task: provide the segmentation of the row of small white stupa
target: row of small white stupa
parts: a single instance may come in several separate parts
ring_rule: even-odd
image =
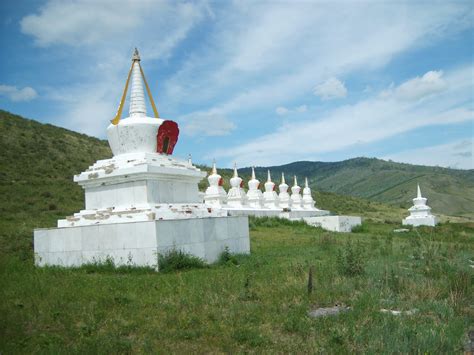
[[[294,182],[291,188],[291,194],[288,193],[289,185],[286,184],[284,173],[282,173],[281,182],[278,187],[279,193],[275,191],[276,185],[271,179],[270,169],[267,173],[267,180],[264,185],[264,193],[259,189],[260,181],[256,178],[253,166],[251,178],[248,182],[248,190],[246,193],[243,187],[243,179],[238,176],[237,166],[234,166],[234,173],[230,181],[231,186],[227,194],[223,187],[223,179],[217,172],[215,163],[213,163],[212,171],[208,178],[209,186],[206,191],[204,197],[205,203],[210,206],[231,209],[265,209],[285,211],[285,210],[300,211],[317,211],[317,209],[309,187],[307,178],[305,178],[305,186],[301,195],[301,187],[298,185],[296,176],[294,176]]]

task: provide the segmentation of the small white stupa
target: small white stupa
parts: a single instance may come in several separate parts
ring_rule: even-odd
[[[233,208],[244,208],[246,204],[247,198],[246,194],[243,188],[243,180],[239,177],[236,164],[234,164],[234,171],[233,176],[230,180],[231,187],[227,195],[227,206]]]
[[[85,190],[85,209],[57,222],[58,228],[35,229],[34,234],[35,261],[37,265],[79,266],[83,264],[104,261],[111,258],[116,265],[129,264],[158,268],[160,256],[172,249],[178,249],[211,262],[215,261],[226,247],[233,253],[249,253],[248,217],[228,217],[225,210],[203,204],[197,185],[206,174],[192,164],[191,160],[178,159],[171,155],[178,140],[179,128],[176,122],[160,118],[140,63],[139,52],[135,50],[117,114],[107,129],[108,141],[113,154],[113,158],[97,161],[84,172],[74,176],[74,180]],[[220,185],[215,167],[209,181],[216,188],[219,204],[223,189]],[[122,118],[122,113],[131,80],[129,117]],[[155,116],[147,116],[143,83]],[[95,120],[100,117],[89,117]]]
[[[279,186],[279,193],[278,197],[279,201],[279,207],[283,209],[287,209],[291,208],[291,200],[288,191],[289,186],[286,184],[285,179],[284,173],[282,172],[281,182]]]
[[[224,182],[222,177],[217,172],[216,166],[216,162],[214,160],[211,174],[208,177],[209,186],[206,190],[204,200],[206,204],[211,206],[221,208],[226,204],[227,200],[227,195],[223,187]]]
[[[436,216],[432,215],[430,206],[426,206],[427,198],[422,197],[421,192],[420,186],[417,184],[417,197],[413,199],[413,206],[407,210],[411,213],[407,218],[403,219],[403,225],[422,226],[435,226],[438,222]]]
[[[306,210],[317,210],[317,208],[315,206],[315,202],[312,197],[311,190],[309,186],[307,176],[305,179],[305,186],[303,190],[303,199],[302,197],[303,208]]]
[[[294,184],[291,188],[292,193],[291,195],[291,199],[292,203],[291,204],[291,209],[294,210],[301,210],[303,209],[302,198],[300,192],[301,188],[298,185],[296,175],[294,177]]]
[[[265,192],[263,194],[264,203],[264,207],[270,209],[277,209],[279,208],[278,203],[278,195],[275,190],[275,184],[273,181],[272,183],[270,171],[269,169],[267,172],[267,181],[264,185],[265,188]]]
[[[263,196],[262,192],[259,188],[260,182],[256,179],[254,167],[252,167],[252,173],[251,178],[248,183],[249,191],[248,189],[247,196],[247,202],[249,207],[253,208],[258,209],[263,207]]]

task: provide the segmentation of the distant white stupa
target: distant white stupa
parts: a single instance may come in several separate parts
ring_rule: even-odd
[[[216,207],[221,207],[226,204],[227,200],[227,195],[223,187],[224,182],[221,176],[217,172],[216,164],[214,160],[211,173],[208,177],[209,186],[206,190],[204,198],[205,204]]]
[[[271,179],[270,169],[267,172],[267,182],[264,184],[265,190],[264,194],[263,192],[264,205],[266,208],[273,209],[277,209],[278,207],[278,195],[275,190],[275,184]]]
[[[239,177],[236,164],[234,164],[234,176],[230,179],[230,183],[231,187],[227,195],[227,201],[228,207],[235,208],[242,208],[246,205],[247,201],[247,197],[245,192],[243,188],[243,180]]]
[[[263,196],[262,192],[259,188],[260,182],[256,178],[255,171],[254,167],[252,167],[252,171],[251,180],[249,180],[248,185],[249,189],[247,193],[247,200],[248,204],[250,207],[260,209],[258,208],[263,208]]]
[[[303,203],[301,193],[300,195],[301,188],[298,184],[297,181],[296,174],[294,177],[294,184],[291,188],[292,193],[291,196],[291,209],[294,210],[302,210],[303,208]]]
[[[289,209],[291,206],[291,199],[289,193],[287,192],[289,187],[286,183],[284,173],[282,172],[281,182],[279,186],[279,196],[278,194],[279,202],[279,207],[283,209]]]
[[[413,199],[413,206],[407,210],[411,213],[407,218],[403,219],[403,225],[422,226],[435,226],[438,222],[436,216],[431,214],[431,208],[426,205],[427,198],[422,197],[421,192],[420,186],[418,184],[417,189],[417,197]]]
[[[312,197],[311,190],[308,183],[308,179],[306,178],[305,178],[305,186],[303,190],[303,194],[302,201],[304,209],[311,210],[316,210],[315,206],[315,202],[313,198]]]

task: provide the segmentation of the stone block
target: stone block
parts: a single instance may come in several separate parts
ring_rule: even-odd
[[[361,217],[353,216],[321,216],[319,217],[304,217],[303,220],[310,225],[320,227],[324,229],[329,231],[340,232],[351,232],[353,227],[361,224]]]
[[[34,231],[35,255],[36,264],[40,266],[45,265],[77,266],[84,263],[103,262],[109,257],[113,259],[116,265],[127,265],[131,255],[133,265],[142,266],[148,266],[155,267],[157,262],[157,253],[165,253],[172,249],[178,249],[204,259],[208,262],[215,262],[227,245],[232,253],[249,253],[248,217],[207,217],[199,218],[165,220],[79,226],[63,228],[42,229]]]

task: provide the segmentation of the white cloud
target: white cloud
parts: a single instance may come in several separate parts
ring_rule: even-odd
[[[317,85],[314,89],[314,94],[319,97],[323,100],[329,100],[339,98],[344,98],[347,94],[347,90],[343,82],[342,82],[336,78],[330,78],[325,81]]]
[[[296,108],[295,110],[299,113],[302,113],[307,112],[308,108],[307,105],[302,105],[297,107]]]
[[[40,46],[65,45],[76,47],[92,46],[96,49],[110,41],[117,42],[117,41],[128,42],[133,36],[137,43],[151,36],[157,39],[151,43],[148,49],[149,57],[166,56],[173,47],[183,39],[191,28],[202,19],[206,11],[205,6],[199,3],[193,4],[181,2],[144,0],[137,1],[127,0],[102,1],[82,0],[69,2],[50,0],[36,13],[25,16],[20,22],[22,32],[35,38],[35,43]],[[152,26],[158,22],[160,26]]]
[[[38,97],[37,92],[32,88],[28,86],[20,89],[15,86],[4,85],[0,85],[0,96],[4,96],[12,101],[16,102],[25,101],[29,101],[34,99]]]
[[[442,77],[443,73],[442,71],[429,71],[421,77],[417,77],[407,81],[395,88],[390,88],[381,93],[382,97],[388,97],[393,95],[402,100],[417,100],[446,89],[446,83]]]
[[[74,63],[76,71],[82,75],[72,84],[60,87],[51,85],[46,91],[47,97],[55,102],[61,112],[55,120],[56,124],[95,136],[104,136],[104,129],[115,113],[125,81],[133,48],[137,45],[144,60],[143,64],[146,74],[150,70],[154,60],[167,60],[194,27],[210,14],[208,6],[205,2],[190,3],[186,2],[142,0],[138,1],[126,0],[106,1],[79,0],[72,2],[50,0],[37,11],[23,18],[20,23],[22,32],[33,37],[36,44],[41,47],[51,47],[51,52],[57,48],[70,47],[68,51],[60,51],[61,55],[69,59],[68,64]],[[153,81],[147,76],[153,93],[156,95]]]
[[[473,158],[474,144],[472,139],[452,142],[447,144],[437,145],[426,147],[407,150],[383,157],[383,159],[390,159],[397,162],[403,162],[412,164],[437,166],[461,169],[474,169],[474,162]]]
[[[236,128],[235,124],[226,117],[218,112],[208,113],[194,114],[193,116],[183,117],[181,121],[184,121],[184,127],[183,129],[184,133],[190,136],[222,136],[227,135]]]
[[[358,70],[368,71],[386,65],[392,57],[413,47],[419,48],[443,37],[454,31],[459,31],[471,24],[466,19],[472,10],[468,5],[460,3],[438,3],[434,6],[427,7],[415,2],[372,4],[350,3],[274,2],[232,2],[229,8],[217,9],[215,28],[209,43],[204,43],[201,51],[195,52],[176,74],[166,82],[164,96],[167,102],[180,106],[185,99],[187,103],[200,103],[210,101],[208,109],[222,109],[230,113],[260,107],[274,107],[283,102],[287,102],[313,90],[315,82],[320,82],[329,77],[341,77]]]
[[[278,115],[282,116],[286,115],[290,113],[303,113],[307,112],[308,108],[307,105],[301,105],[292,109],[281,106],[277,107],[275,111],[277,114]]]
[[[279,115],[286,115],[289,111],[290,113],[290,110],[284,107],[280,106],[276,108],[275,112]]]
[[[245,165],[266,165],[279,164],[305,158],[316,159],[316,155],[331,152],[336,152],[358,144],[377,142],[389,137],[418,128],[431,125],[452,124],[469,121],[474,121],[474,111],[462,106],[472,98],[473,85],[470,75],[473,67],[466,67],[453,72],[445,78],[447,89],[439,92],[429,97],[422,103],[418,101],[407,101],[394,96],[384,97],[376,93],[371,97],[351,105],[342,106],[329,111],[321,117],[315,117],[311,120],[292,121],[290,125],[283,126],[271,133],[258,137],[254,140],[229,149],[222,149],[211,154],[216,157],[227,157],[233,161],[238,161]],[[285,151],[281,151],[281,146],[289,147]],[[298,147],[304,147],[303,151]]]

